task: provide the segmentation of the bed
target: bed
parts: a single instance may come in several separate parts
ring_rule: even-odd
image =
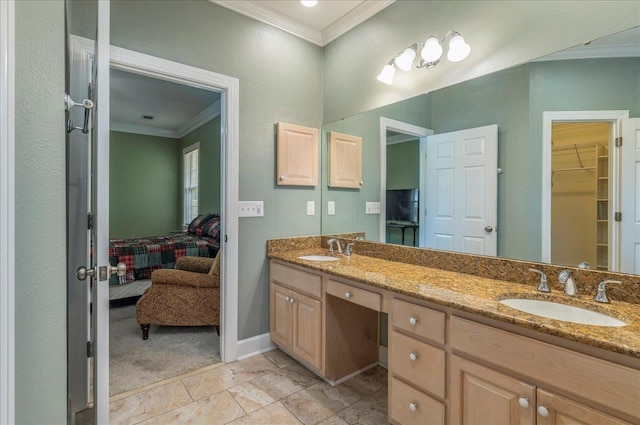
[[[210,214],[203,214],[195,218],[185,232],[174,232],[166,236],[124,239],[110,239],[109,258],[110,264],[114,266],[123,261],[127,268],[126,274],[121,277],[115,275],[111,276],[110,284],[115,286],[129,284],[138,280],[146,280],[151,278],[151,274],[155,269],[174,268],[176,259],[183,256],[215,257],[219,249],[220,219],[218,215]]]

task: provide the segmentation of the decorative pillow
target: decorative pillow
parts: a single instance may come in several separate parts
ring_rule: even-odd
[[[202,226],[215,216],[212,214],[201,214],[194,218],[188,227],[188,234],[202,235]]]
[[[220,219],[219,215],[215,215],[202,226],[202,231],[201,236],[210,237],[214,239],[215,241],[219,243],[220,235]]]

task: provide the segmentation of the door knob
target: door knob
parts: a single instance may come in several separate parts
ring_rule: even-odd
[[[126,265],[124,262],[120,262],[115,266],[110,266],[110,273],[111,275],[115,274],[119,277],[123,277],[126,273]]]
[[[75,274],[78,279],[78,280],[83,281],[88,277],[86,276],[94,276],[96,272],[95,268],[88,269],[84,266],[79,266]]]
[[[486,226],[484,229],[486,233],[491,233],[493,231],[493,227],[491,226]]]

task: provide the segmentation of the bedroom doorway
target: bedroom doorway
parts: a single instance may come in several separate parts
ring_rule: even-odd
[[[220,245],[224,248],[225,254],[221,259],[220,290],[220,335],[220,355],[223,361],[234,361],[237,356],[237,291],[238,219],[237,214],[238,170],[238,80],[233,78],[111,46],[110,51],[110,64],[112,69],[128,71],[138,75],[144,75],[205,90],[214,91],[220,93],[220,172],[221,176],[220,191],[220,214],[223,218],[220,222]],[[90,63],[93,57],[93,42],[70,36],[70,55],[75,59]],[[70,379],[69,390],[69,399],[79,392],[89,394],[90,381],[87,373],[87,380],[74,386]],[[90,355],[108,358],[109,346],[108,341],[102,340],[100,344],[94,344],[95,351]],[[86,335],[80,335],[79,342],[84,338],[82,346],[70,346],[73,336],[69,334],[70,350],[87,352]],[[108,402],[100,402],[97,407],[96,417],[108,417]],[[74,423],[74,416],[80,410],[69,408],[70,423]],[[73,369],[79,366],[74,362],[69,362],[68,367],[70,376]],[[79,365],[88,365],[89,361],[85,356],[86,361],[80,361]],[[108,367],[101,366],[99,373],[103,374]],[[69,208],[70,222],[74,210]],[[106,381],[102,380],[99,385],[102,389]],[[90,400],[84,407],[91,407]],[[103,320],[101,315],[96,321]]]

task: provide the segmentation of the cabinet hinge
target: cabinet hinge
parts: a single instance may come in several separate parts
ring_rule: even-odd
[[[615,147],[621,147],[623,143],[623,138],[621,137],[617,137],[615,140]]]
[[[617,222],[621,222],[622,220],[622,213],[620,212],[615,212],[614,215],[614,220]]]
[[[91,341],[87,341],[87,357],[89,358],[93,357],[92,343]]]
[[[89,230],[93,229],[94,223],[94,218],[92,214],[88,214],[88,228]]]

